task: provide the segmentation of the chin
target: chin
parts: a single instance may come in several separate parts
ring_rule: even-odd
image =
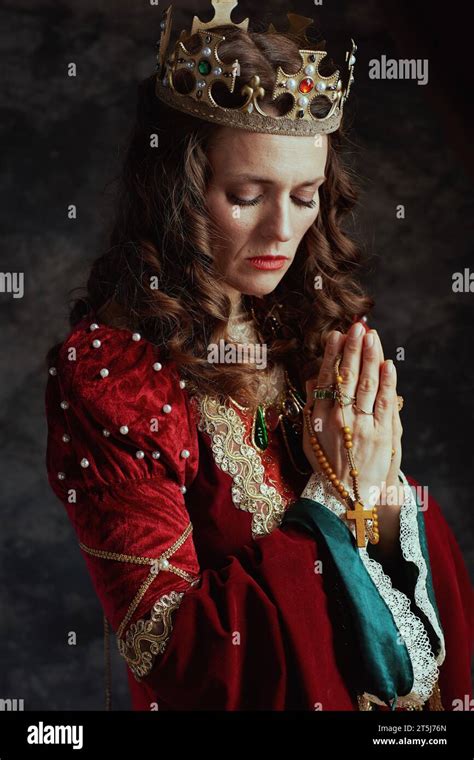
[[[284,277],[279,272],[278,275],[274,274],[267,274],[264,276],[259,276],[255,277],[249,282],[248,280],[239,282],[232,283],[232,287],[238,290],[243,295],[258,297],[263,297],[272,293]]]

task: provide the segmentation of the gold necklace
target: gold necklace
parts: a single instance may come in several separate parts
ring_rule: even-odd
[[[302,414],[305,402],[294,385],[290,381],[287,370],[284,369],[285,386],[274,401],[259,403],[253,413],[250,436],[252,445],[260,452],[264,452],[269,444],[269,431],[274,432],[279,425],[283,439],[291,464],[298,473],[306,475],[312,472],[302,448],[302,437],[303,421]],[[249,413],[252,408],[243,406],[231,397],[230,399],[242,412]]]
[[[303,420],[302,412],[305,405],[305,400],[290,380],[286,367],[283,372],[285,380],[283,388],[275,399],[271,402],[263,402],[258,404],[252,415],[251,434],[251,442],[256,449],[261,452],[265,451],[269,444],[269,431],[273,432],[280,426],[284,443],[291,463],[297,472],[304,475],[310,474],[312,470],[303,451],[302,444]],[[253,306],[251,305],[254,327],[259,340],[263,343],[263,338],[260,332]],[[247,413],[251,411],[250,407],[243,406],[230,397],[231,401],[242,411]],[[279,324],[277,318],[270,316],[276,329]]]

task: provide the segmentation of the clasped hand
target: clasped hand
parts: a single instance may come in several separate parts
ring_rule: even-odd
[[[358,474],[359,491],[363,504],[369,508],[376,504],[391,508],[397,517],[404,497],[403,487],[398,478],[402,455],[401,439],[403,431],[398,406],[396,383],[397,379],[396,369],[392,360],[385,360],[379,336],[375,330],[366,331],[362,323],[354,323],[347,335],[335,330],[329,335],[318,377],[306,382],[306,410],[311,410],[311,424],[326,455],[336,475],[349,491],[352,481],[349,473],[351,468],[344,445],[341,429],[344,424],[340,404],[329,398],[313,400],[313,390],[318,386],[327,386],[335,382],[334,365],[338,354],[343,354],[338,370],[343,379],[341,389],[349,397],[355,397],[355,404],[359,409],[374,414],[366,414],[353,408],[352,403],[344,406],[345,424],[351,427],[353,446],[352,450]],[[314,471],[319,471],[319,466],[309,440],[309,436],[305,427],[303,438],[303,450]],[[381,535],[383,526],[382,509],[379,513]],[[320,420],[318,427],[314,427],[315,420]]]

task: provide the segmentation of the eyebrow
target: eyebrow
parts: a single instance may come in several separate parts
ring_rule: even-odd
[[[233,178],[243,181],[249,181],[258,183],[263,184],[273,184],[273,180],[268,179],[260,177],[250,174],[240,174],[242,175],[237,175]],[[305,187],[313,185],[319,180],[325,180],[326,176],[323,175],[312,180],[306,181],[296,186],[299,187]]]

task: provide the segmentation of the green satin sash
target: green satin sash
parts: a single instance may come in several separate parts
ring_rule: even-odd
[[[346,593],[346,600],[356,637],[355,656],[362,658],[361,677],[364,682],[357,685],[359,693],[367,692],[376,696],[395,710],[399,695],[406,695],[411,691],[413,684],[413,670],[407,648],[400,636],[392,615],[360,558],[354,537],[342,520],[326,507],[311,499],[300,497],[285,514],[281,525],[297,524],[313,534],[317,542],[323,541],[332,556]],[[419,531],[425,542],[424,529]]]

